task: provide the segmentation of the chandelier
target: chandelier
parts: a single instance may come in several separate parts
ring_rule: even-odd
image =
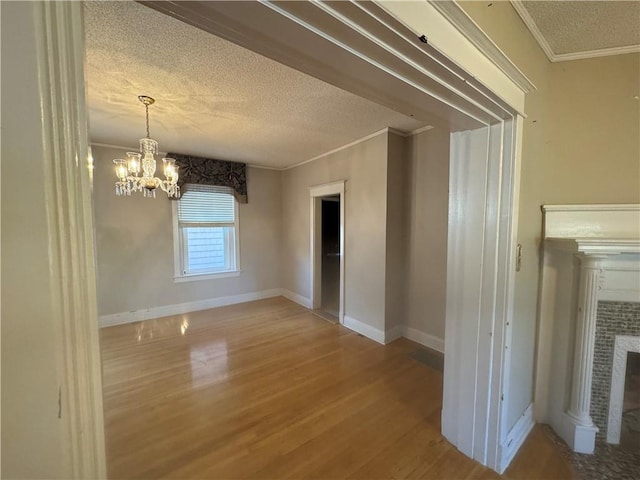
[[[155,156],[158,152],[158,142],[150,138],[149,131],[149,106],[154,103],[156,99],[142,95],[137,98],[144,104],[146,113],[146,138],[140,139],[140,153],[134,152],[126,152],[127,159],[114,159],[115,171],[118,180],[115,184],[117,196],[125,195],[130,196],[132,192],[142,192],[144,197],[156,197],[156,191],[159,187],[170,197],[178,198],[180,189],[177,183],[178,179],[178,169],[173,158],[162,158],[165,180],[155,177],[156,167],[156,161]],[[142,176],[139,175],[142,168]]]

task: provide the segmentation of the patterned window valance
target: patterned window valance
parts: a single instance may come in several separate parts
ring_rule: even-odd
[[[247,203],[246,163],[224,161],[174,153],[168,153],[168,157],[176,159],[176,165],[179,166],[179,179],[178,183],[182,192],[186,184],[195,184],[212,185],[228,187],[233,190],[234,196],[239,203]]]

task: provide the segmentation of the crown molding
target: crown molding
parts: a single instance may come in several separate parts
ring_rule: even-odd
[[[544,36],[531,16],[523,4],[521,0],[511,0],[511,4],[523,21],[537,42],[551,62],[557,62],[609,56],[633,53],[640,53],[640,45],[631,45],[625,46],[583,51],[570,53],[556,54],[546,40]]]
[[[257,165],[244,162],[248,167],[253,168],[269,170],[282,171],[288,170],[314,161],[368,140],[383,133],[391,133],[404,138],[410,137],[435,128],[429,124],[411,131],[405,132],[391,127],[387,127],[326,152],[308,159],[289,166],[282,167],[278,167],[263,165]],[[110,144],[95,142],[90,142],[91,146],[116,149],[126,151],[135,151],[138,147],[128,147],[120,145]],[[166,155],[168,152],[158,152],[159,155]]]
[[[550,61],[554,62],[556,55],[537,26],[535,22],[520,0],[511,0],[511,4],[523,21],[535,39]]]
[[[602,49],[571,53],[554,55],[551,61],[554,62],[566,61],[600,57],[634,53],[640,53],[640,45],[627,45],[629,46],[613,47]]]
[[[353,146],[375,137],[384,133],[389,133],[390,131],[397,132],[395,129],[391,129],[391,127],[385,127],[385,128],[360,138],[356,140],[338,147],[316,156],[306,160],[300,162],[293,165],[282,168],[281,170],[289,170],[307,164],[335,153]]]
[[[512,81],[526,94],[536,89],[535,85],[528,78],[490,38],[479,26],[460,6],[456,1],[438,1],[430,0],[431,5],[440,13],[481,52]]]

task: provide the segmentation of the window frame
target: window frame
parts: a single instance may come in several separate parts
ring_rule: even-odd
[[[173,239],[174,261],[174,283],[179,283],[195,281],[228,278],[240,276],[241,271],[240,266],[240,249],[239,216],[239,208],[238,203],[232,193],[228,193],[233,197],[234,211],[234,220],[233,224],[229,223],[218,226],[232,226],[234,230],[235,269],[233,269],[216,272],[186,273],[184,268],[187,252],[187,247],[185,239],[186,233],[180,226],[178,218],[178,203],[180,200],[171,201],[172,206]],[[225,241],[225,246],[228,250],[230,242]]]

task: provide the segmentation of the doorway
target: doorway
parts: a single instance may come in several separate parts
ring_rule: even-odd
[[[321,240],[320,244],[321,252],[321,283],[320,316],[333,323],[338,323],[339,313],[340,271],[340,259],[341,255],[340,244],[340,195],[332,195],[321,198]]]
[[[230,2],[228,15],[198,15],[200,29],[206,18],[228,38],[237,33],[241,40],[259,42],[273,57],[286,56],[289,61],[326,77],[334,83],[366,92],[368,97],[402,110],[431,119],[457,133],[452,138],[451,196],[447,315],[448,363],[445,368],[446,435],[462,452],[502,472],[522,440],[508,436],[503,418],[510,400],[500,394],[508,390],[509,352],[505,353],[513,312],[514,274],[512,248],[517,223],[518,173],[522,128],[521,108],[524,104],[524,91],[511,81],[513,69],[507,59],[499,58],[490,65],[484,53],[451,28],[435,28],[442,24],[448,25],[429,2],[388,3],[400,19],[419,22],[414,32],[375,2],[326,4],[315,2],[270,3],[266,2]],[[100,363],[97,347],[97,325],[85,320],[96,317],[90,205],[88,175],[77,173],[87,143],[83,110],[81,13],[75,3],[36,4],[39,35],[36,39],[43,80],[39,84],[41,98],[45,98],[44,125],[59,125],[59,129],[45,128],[46,145],[53,145],[52,161],[45,177],[53,242],[60,242],[51,264],[76,267],[75,282],[60,282],[55,268],[50,269],[51,281],[58,283],[69,310],[53,318],[64,336],[61,348],[70,360],[64,376],[68,381],[71,413],[61,418],[80,420],[69,427],[77,457],[73,463],[79,477],[102,476],[104,456],[101,452]],[[477,67],[496,76],[478,81],[446,56],[458,57],[467,51],[492,68]],[[180,9],[221,9],[228,2],[157,2],[155,8]],[[344,264],[344,190],[341,197],[340,321],[344,313]],[[262,17],[237,10],[244,8],[264,8],[272,21],[267,29]],[[321,281],[315,281],[317,267],[312,267],[312,300],[320,302]],[[473,166],[479,163],[486,167],[484,175],[470,174]],[[64,60],[55,71],[45,54]],[[234,28],[241,21],[259,23],[252,35],[250,26]],[[420,31],[430,24],[432,33],[428,43]],[[311,13],[287,11],[283,8],[319,9]],[[313,38],[309,41],[288,41],[296,35]],[[469,162],[467,151],[478,156],[477,162]],[[491,144],[475,147],[481,136]],[[59,142],[58,133],[63,132],[70,141]],[[324,10],[345,7],[345,13]],[[415,9],[426,9],[423,15],[413,15]],[[475,195],[464,194],[470,184]],[[444,45],[444,53],[431,45]],[[317,28],[308,22],[325,22]],[[325,68],[339,62],[342,68]],[[323,33],[331,30],[339,39]],[[466,275],[469,268],[475,268],[472,276]],[[57,193],[61,184],[65,195]],[[270,44],[268,34],[277,40]],[[457,416],[458,411],[472,414]],[[484,84],[499,92],[489,91]]]
[[[345,222],[344,211],[344,180],[333,183],[312,187],[310,191],[311,217],[311,253],[312,263],[311,275],[312,309],[321,317],[333,323],[342,323],[344,316],[344,266],[346,254],[344,248],[344,228]]]

